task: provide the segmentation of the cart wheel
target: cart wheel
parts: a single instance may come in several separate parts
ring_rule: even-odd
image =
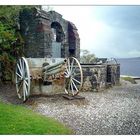
[[[80,89],[81,89],[83,82],[83,74],[81,66],[79,62],[76,58],[72,57],[70,58],[68,58],[66,64],[66,69],[64,73],[65,77],[65,93],[70,95],[73,96],[77,95],[78,94]]]
[[[16,77],[16,89],[18,97],[24,101],[22,102],[25,102],[29,96],[30,94],[30,73],[28,64],[27,60],[23,57],[21,58],[17,61],[16,68],[16,75],[15,73]]]

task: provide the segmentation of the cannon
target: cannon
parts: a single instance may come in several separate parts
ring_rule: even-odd
[[[81,66],[79,62],[76,58],[72,57],[66,58],[28,58],[22,57],[17,60],[15,74],[16,89],[18,97],[24,102],[28,99],[30,95],[35,95],[46,94],[44,95],[60,93],[64,92],[64,93],[69,95],[70,96],[76,96],[79,92],[82,86],[83,82],[83,74]]]

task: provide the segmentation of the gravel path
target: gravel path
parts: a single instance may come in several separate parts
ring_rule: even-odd
[[[93,135],[91,134],[97,135],[106,134],[104,135],[112,134],[110,135],[119,134],[140,134],[140,81],[138,81],[138,84],[125,84],[123,81],[123,85],[111,88],[102,92],[97,92],[91,93],[93,92],[79,93],[86,98],[83,100],[67,100],[62,97],[62,95],[47,96],[47,97],[40,96],[36,96],[32,97],[27,101],[25,105],[42,114],[48,116],[53,117],[66,125],[74,130],[75,134],[82,134],[89,135],[87,134]],[[17,98],[14,89],[11,88],[4,90],[4,94],[0,88],[0,95],[2,100],[10,102],[16,104],[21,104]],[[12,90],[9,95],[8,90]]]

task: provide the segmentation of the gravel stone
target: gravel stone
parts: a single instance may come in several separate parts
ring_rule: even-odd
[[[139,83],[137,84],[124,83],[120,86],[116,86],[101,92],[86,92],[78,94],[86,98],[85,99],[79,100],[67,100],[63,98],[61,94],[52,96],[31,96],[28,101],[24,105],[24,106],[28,107],[46,116],[52,117],[61,122],[65,125],[74,130],[75,134],[80,135],[131,135],[140,134],[140,81],[136,81]],[[14,104],[18,104],[23,105],[23,102],[19,101],[16,95],[14,86],[12,84],[9,88],[9,85],[0,86],[0,100]]]

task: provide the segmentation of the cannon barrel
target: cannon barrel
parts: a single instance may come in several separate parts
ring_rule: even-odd
[[[62,65],[63,64],[56,66],[46,70],[46,72],[50,72],[58,69],[61,69]]]
[[[51,71],[44,73],[47,75],[53,75],[58,73],[61,72],[61,69],[55,69]]]
[[[62,60],[64,61],[61,61],[52,65],[45,66],[43,67],[43,71],[52,71],[52,70],[60,68],[66,61],[67,60]]]
[[[50,65],[43,67],[43,71],[46,76],[51,75],[52,75],[62,72],[64,70],[63,65],[65,64],[66,60],[67,59],[64,60],[59,62],[52,65]]]

